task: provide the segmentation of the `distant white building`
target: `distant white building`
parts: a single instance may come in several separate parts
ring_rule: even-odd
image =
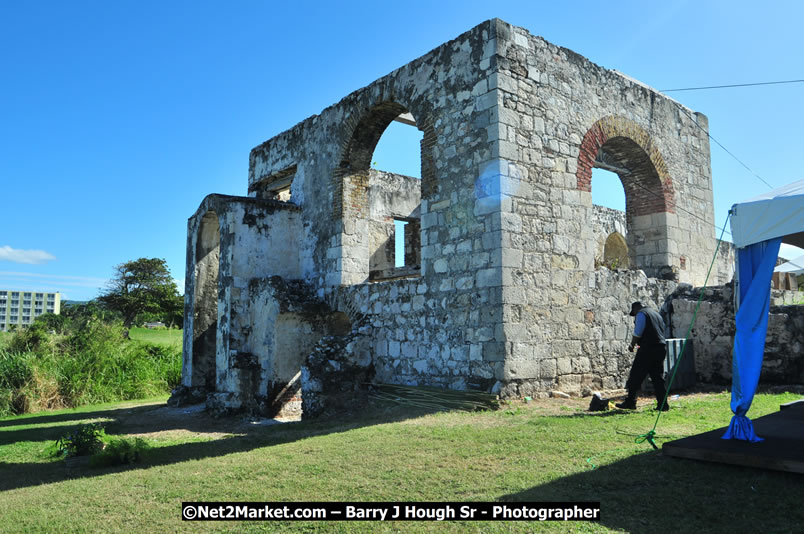
[[[60,314],[60,292],[53,293],[29,291],[14,291],[0,290],[0,331],[9,331],[12,325],[25,326],[32,324],[35,318],[45,313]]]

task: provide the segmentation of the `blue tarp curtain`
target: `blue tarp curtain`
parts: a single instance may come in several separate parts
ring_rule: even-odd
[[[781,237],[746,246],[737,250],[737,266],[739,273],[739,308],[736,315],[736,330],[733,353],[733,379],[731,408],[734,414],[723,439],[739,439],[755,442],[763,440],[755,434],[752,422],[745,416],[752,402],[758,383],[762,365],[770,301],[770,284],[781,242]]]

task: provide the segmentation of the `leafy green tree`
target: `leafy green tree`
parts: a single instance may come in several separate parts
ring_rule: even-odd
[[[183,298],[180,294],[164,260],[156,258],[142,258],[115,266],[115,276],[104,294],[98,297],[98,301],[107,308],[118,312],[122,315],[124,326],[129,329],[140,314],[158,314],[172,323],[176,314],[183,309]]]
[[[90,322],[99,321],[109,324],[122,321],[122,315],[118,311],[110,309],[101,303],[96,299],[84,302],[76,302],[62,303],[61,312],[59,316],[65,318],[68,324],[68,330],[78,330],[85,329]]]
[[[45,313],[35,319],[32,328],[41,326],[44,330],[49,332],[52,331],[59,334],[63,333],[69,328],[70,318],[65,314],[56,315],[52,313]]]

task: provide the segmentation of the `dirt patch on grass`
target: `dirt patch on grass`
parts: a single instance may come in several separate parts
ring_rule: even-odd
[[[164,402],[154,402],[125,407],[119,410],[110,426],[110,433],[115,433],[113,427],[119,427],[126,435],[161,440],[188,439],[219,439],[236,435],[245,435],[257,428],[292,421],[251,418],[240,415],[218,418],[209,415],[201,404],[177,408],[166,406]]]

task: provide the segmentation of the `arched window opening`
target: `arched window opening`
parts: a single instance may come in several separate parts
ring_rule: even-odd
[[[371,167],[373,169],[414,178],[421,179],[421,157],[420,150],[423,133],[416,126],[411,114],[404,113],[394,119],[384,131],[373,153]]]
[[[676,279],[679,268],[679,259],[673,252],[673,244],[669,238],[669,227],[675,223],[675,204],[673,183],[659,148],[652,140],[650,133],[632,121],[623,117],[607,116],[594,123],[584,135],[579,151],[576,175],[578,189],[591,193],[597,197],[592,186],[593,169],[602,169],[618,174],[625,193],[625,207],[626,219],[624,236],[627,244],[631,267],[643,270],[648,276]]]
[[[644,149],[627,137],[611,137],[598,149],[592,172],[592,181],[602,178],[600,183],[594,182],[592,187],[593,201],[605,202],[605,212],[609,219],[615,219],[619,208],[625,211],[620,227],[612,224],[602,226],[604,234],[608,239],[615,230],[624,240],[625,248],[617,247],[618,252],[626,255],[607,260],[604,247],[602,262],[607,265],[614,260],[619,268],[633,267],[644,270],[649,276],[664,276],[668,263],[666,245],[667,227],[652,214],[668,211],[668,201],[655,167]],[[615,174],[622,187],[615,186]],[[599,193],[594,192],[602,186],[603,191]],[[602,210],[597,207],[597,214]]]
[[[365,183],[367,208],[363,213],[354,209],[355,201],[350,205],[344,204],[344,217],[367,218],[368,279],[372,281],[419,275],[421,270],[420,210],[422,191],[424,136],[412,114],[399,104],[388,102],[375,107],[357,126],[342,165],[345,169],[344,180],[349,182],[350,199],[355,198],[353,193],[361,183]]]
[[[603,207],[625,213],[625,192],[620,177],[614,172],[597,167],[592,169],[592,200],[594,205]]]
[[[597,167],[592,169],[593,229],[597,246],[595,261],[597,266],[605,266],[610,269],[628,269],[631,265],[628,255],[628,249],[625,238],[627,231],[625,204],[625,192],[620,178],[615,172]],[[618,255],[614,257],[609,249],[611,236],[618,235],[622,241],[622,248],[625,252],[625,256]]]
[[[204,386],[210,391],[215,391],[216,381],[216,357],[218,313],[219,262],[220,258],[220,229],[217,213],[209,210],[202,219],[196,242],[195,258],[193,312],[192,373],[192,385],[197,386]]]
[[[610,269],[614,270],[619,269],[627,269],[630,263],[627,243],[625,239],[620,233],[615,231],[608,236],[605,241],[603,255],[603,264]]]
[[[298,167],[294,165],[276,173],[268,176],[249,186],[249,194],[257,198],[275,200],[285,202],[291,202],[291,186]]]

